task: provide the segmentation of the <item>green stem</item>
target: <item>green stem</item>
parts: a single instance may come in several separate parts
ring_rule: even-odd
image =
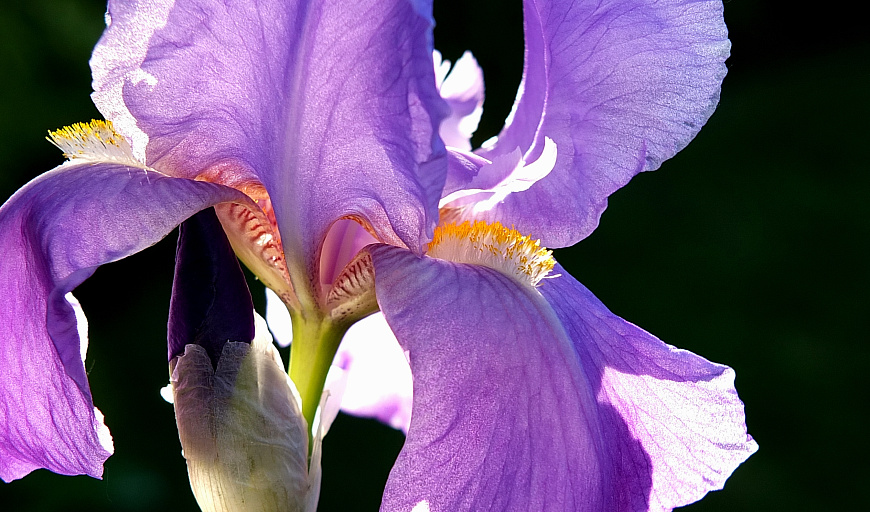
[[[315,414],[321,398],[327,373],[343,336],[348,327],[335,325],[329,318],[319,314],[311,316],[311,311],[303,312],[291,312],[293,336],[288,374],[302,397],[302,413],[308,425],[309,441],[309,456],[313,447],[311,432]]]

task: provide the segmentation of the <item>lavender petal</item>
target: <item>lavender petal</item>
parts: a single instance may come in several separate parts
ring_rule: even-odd
[[[114,164],[64,165],[39,177],[21,189],[0,208],[0,242],[4,256],[0,265],[0,281],[7,306],[0,313],[0,337],[12,341],[0,344],[0,426],[0,476],[5,482],[17,479],[40,467],[62,474],[85,474],[100,478],[103,464],[113,449],[101,417],[93,405],[82,356],[84,340],[78,332],[84,321],[78,321],[67,294],[93,273],[99,265],[126,257],[157,242],[179,223],[197,211],[222,201],[247,201],[241,192],[217,185],[167,177],[151,171]]]
[[[494,145],[479,152],[488,159],[520,149],[526,162],[533,162],[543,152],[545,137],[551,138],[558,147],[558,158],[553,172],[526,191],[512,194],[485,216],[486,220],[499,221],[542,239],[546,247],[570,246],[593,232],[606,205],[606,198],[640,172],[654,170],[688,144],[706,122],[716,106],[730,48],[722,13],[722,2],[717,0],[669,0],[654,2],[634,0],[583,1],[563,0],[524,0],[526,55],[524,76],[511,117]]]

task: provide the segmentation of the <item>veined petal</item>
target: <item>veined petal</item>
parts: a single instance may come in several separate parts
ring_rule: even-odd
[[[480,174],[481,169],[491,164],[490,160],[479,156],[473,153],[448,149],[448,173],[442,193],[443,198],[452,194],[470,188],[479,188],[476,183],[472,185],[472,181]]]
[[[559,266],[553,271],[562,277],[550,280],[539,290],[551,305],[572,339],[583,368],[593,377],[597,399],[603,407],[611,407],[628,427],[630,437],[612,440],[608,445],[613,460],[620,461],[619,474],[625,481],[624,491],[650,480],[652,489],[647,497],[624,492],[621,496],[628,510],[636,510],[641,499],[648,499],[648,511],[665,511],[700,500],[708,491],[721,489],[732,472],[759,447],[747,433],[743,406],[734,388],[734,372],[731,368],[710,362],[690,352],[667,345],[652,335],[613,314],[587,289]],[[639,441],[642,453],[631,448]]]
[[[405,250],[382,245],[369,248],[375,268],[378,300],[387,320],[405,350],[409,351],[414,383],[414,410],[407,439],[388,480],[381,511],[410,511],[418,506],[435,511],[494,510],[559,510],[588,511],[617,510],[612,508],[614,483],[610,461],[604,449],[607,437],[623,433],[596,401],[592,384],[552,310],[533,287],[523,285],[489,268],[418,257]]]
[[[409,351],[414,383],[414,411],[406,443],[387,484],[382,510],[412,510],[416,505],[432,511],[485,510],[515,510],[664,511],[699,500],[709,490],[721,488],[730,473],[758,447],[746,431],[742,405],[733,388],[733,370],[667,345],[609,312],[584,288],[564,272],[532,289],[487,268],[416,257],[395,247],[376,246],[369,249],[375,266],[377,290],[380,306],[402,346]]]
[[[443,215],[444,210],[460,210],[460,217],[470,221],[488,217],[487,212],[499,207],[508,196],[519,192],[523,192],[545,178],[553,170],[557,157],[556,144],[550,139],[545,137],[544,150],[535,161],[527,165],[520,154],[519,147],[513,152],[496,156],[493,161],[482,166],[474,177],[463,189],[443,197],[440,203]],[[455,162],[459,159],[455,155],[457,151],[450,149],[452,178],[457,178]]]
[[[524,75],[514,108],[495,144],[479,153],[488,159],[520,149],[526,162],[535,162],[543,150],[546,136],[557,144],[558,158],[553,172],[527,190],[508,195],[503,203],[479,218],[515,225],[520,231],[536,233],[548,247],[570,246],[589,234],[597,225],[608,196],[640,172],[653,170],[685,146],[706,122],[716,106],[730,46],[722,15],[722,3],[717,0],[667,0],[655,2],[632,0],[583,1],[563,0],[523,0],[526,52]]]
[[[100,478],[104,461],[111,454],[101,416],[95,412],[81,355],[81,343],[74,308],[65,297],[101,264],[117,260],[153,245],[189,215],[221,201],[247,201],[246,197],[236,190],[217,185],[167,177],[154,171],[108,163],[104,164],[67,164],[40,176],[21,189],[0,208],[0,280],[7,305],[0,314],[0,362],[0,426],[0,478],[6,481],[17,479],[40,467],[62,474],[86,474]]]
[[[419,250],[437,221],[437,205],[446,172],[446,158],[436,129],[446,109],[435,88],[431,40],[431,5],[428,1],[389,0],[289,2],[274,0],[228,4],[215,0],[178,0],[161,11],[144,0],[127,3],[113,0],[109,5],[110,24],[92,58],[98,107],[108,111],[118,104],[117,95],[148,140],[146,154],[148,164],[179,176],[214,174],[229,179],[256,179],[265,185],[274,207],[292,278],[315,268],[317,248],[332,221],[353,215],[367,220],[382,240]],[[129,60],[117,56],[125,41],[136,42],[146,40],[144,58]]]

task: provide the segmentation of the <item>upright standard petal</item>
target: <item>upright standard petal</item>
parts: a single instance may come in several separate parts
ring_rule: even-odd
[[[223,201],[247,201],[246,197],[236,190],[217,185],[172,178],[141,168],[106,163],[102,164],[66,164],[31,181],[0,208],[0,282],[7,306],[0,313],[0,382],[0,477],[5,481],[15,480],[40,467],[62,474],[87,474],[98,478],[102,473],[102,464],[111,453],[101,416],[94,408],[81,355],[82,350],[75,310],[66,295],[94,272],[99,265],[122,258],[154,244],[187,217],[204,208]]]
[[[405,350],[409,351],[414,383],[414,410],[407,439],[388,480],[381,510],[391,512],[416,510],[447,511],[565,510],[580,511],[615,510],[612,468],[604,447],[613,426],[597,404],[592,385],[552,310],[533,288],[488,268],[417,257],[401,249],[377,245],[370,249],[375,268],[378,299],[387,320]]]
[[[524,74],[514,108],[495,144],[479,153],[489,159],[521,149],[525,162],[532,163],[543,153],[547,136],[557,144],[558,157],[553,171],[526,191],[510,194],[503,203],[476,218],[516,225],[520,231],[536,233],[548,247],[570,246],[589,234],[597,225],[608,196],[640,172],[653,170],[685,146],[696,135],[716,107],[730,47],[722,14],[722,3],[717,0],[665,0],[656,2],[632,0],[523,0],[526,53]]]
[[[626,483],[625,489],[630,489],[632,480],[651,481],[652,489],[648,497],[648,511],[665,511],[700,500],[708,491],[721,489],[732,472],[759,447],[747,433],[743,406],[734,388],[734,371],[728,367],[710,362],[695,354],[667,345],[652,335],[613,314],[587,289],[558,266],[561,277],[549,281],[539,290],[551,305],[573,341],[582,366],[593,381],[598,402],[619,414],[614,419],[628,426],[630,437],[609,443],[610,456],[620,463],[617,469]],[[645,456],[632,451],[639,441]],[[645,496],[627,496],[634,503]]]
[[[438,137],[438,125],[447,110],[435,87],[431,39],[431,4],[425,0],[293,1],[266,0],[228,4],[217,0],[178,0],[163,7],[143,1],[109,2],[110,25],[94,53],[95,101],[104,112],[124,106],[147,139],[147,163],[179,176],[219,176],[223,179],[256,180],[264,184],[272,200],[288,261],[292,265],[291,276],[316,268],[316,250],[333,220],[349,216],[365,219],[382,240],[418,251],[437,220],[437,205],[446,170],[443,145]],[[118,56],[127,47],[142,48],[142,59]]]

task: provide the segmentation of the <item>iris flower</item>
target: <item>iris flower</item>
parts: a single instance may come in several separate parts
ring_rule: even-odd
[[[112,450],[111,436],[91,398],[85,368],[86,322],[71,292],[100,266],[147,248],[199,211],[213,209],[185,223],[180,240],[169,332],[169,355],[177,420],[194,491],[203,510],[233,510],[233,499],[257,499],[265,509],[312,509],[317,502],[319,443],[329,424],[325,378],[344,335],[354,323],[380,310],[414,379],[410,422],[405,401],[367,395],[357,409],[407,429],[407,438],[385,488],[382,511],[563,510],[606,511],[670,510],[722,487],[731,472],[757,448],[747,432],[731,369],[670,346],[615,315],[556,263],[548,249],[576,244],[595,228],[609,196],[639,172],[653,170],[691,141],[715,108],[730,46],[718,0],[524,0],[525,73],[512,112],[499,136],[473,152],[468,141],[483,103],[483,76],[470,55],[456,62],[452,75],[433,53],[431,3],[425,0],[264,0],[238,3],[215,0],[110,0],[105,33],[92,54],[93,100],[107,121],[75,125],[50,134],[70,161],[28,183],[0,208],[0,283],[5,300],[0,316],[0,477],[9,482],[37,469],[99,477]],[[289,380],[253,312],[227,247],[284,303],[293,322]],[[362,357],[365,342],[344,355]]]

